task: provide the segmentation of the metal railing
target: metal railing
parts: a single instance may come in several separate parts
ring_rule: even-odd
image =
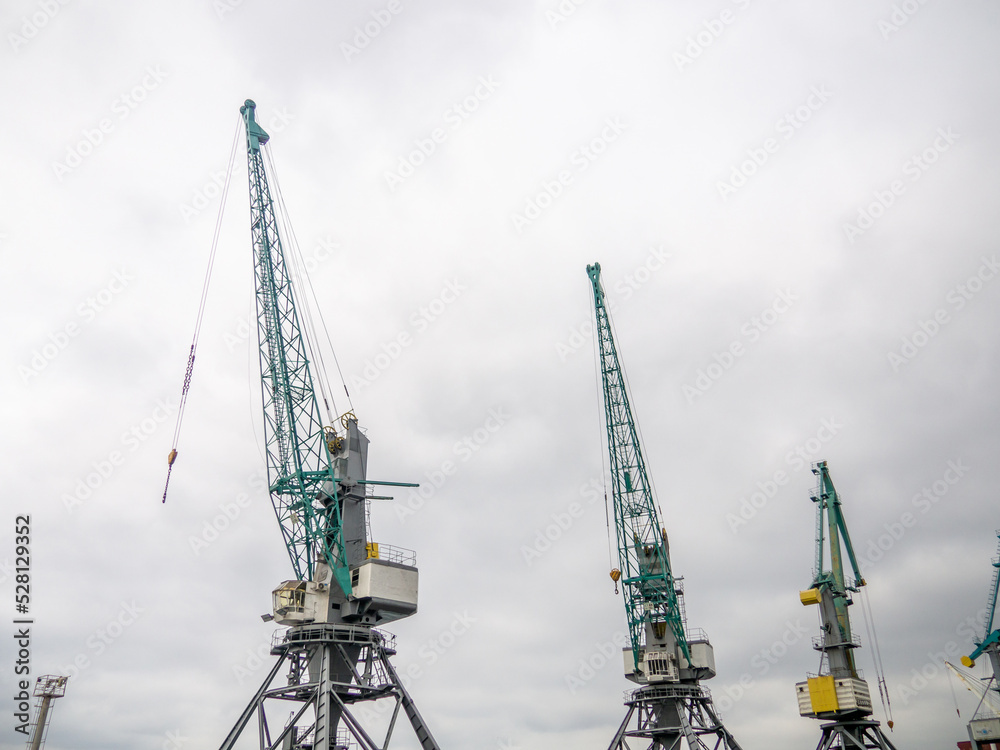
[[[823,650],[842,646],[855,647],[861,648],[861,642],[859,634],[852,634],[849,640],[834,640],[832,634],[829,639],[823,635],[813,637],[812,642],[814,649]]]
[[[412,567],[416,567],[416,558],[415,551],[407,549],[379,543],[377,546],[377,555],[373,558]]]

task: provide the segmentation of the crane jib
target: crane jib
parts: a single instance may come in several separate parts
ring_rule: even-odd
[[[596,331],[601,373],[608,455],[612,476],[612,498],[618,548],[619,568],[626,596],[626,612],[634,661],[638,671],[641,651],[647,644],[647,633],[659,634],[662,639],[668,631],[680,654],[691,664],[683,614],[665,543],[665,534],[653,496],[641,449],[640,441],[613,335],[600,278],[600,265],[596,263],[586,268],[592,284],[597,325]],[[654,648],[651,635],[649,648]]]
[[[297,579],[312,580],[321,561],[329,565],[346,596],[351,592],[350,576],[347,569],[340,506],[324,424],[314,388],[303,328],[300,322],[290,274],[284,256],[261,147],[269,141],[268,133],[254,120],[255,102],[247,100],[241,110],[246,128],[255,283],[257,305],[259,354],[263,401],[265,441],[270,492],[276,515]]]

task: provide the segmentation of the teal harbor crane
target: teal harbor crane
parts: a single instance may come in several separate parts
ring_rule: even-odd
[[[351,411],[340,416],[338,429],[321,384],[326,420],[317,395],[310,357],[317,358],[309,333],[314,329],[295,295],[296,286],[282,246],[264,158],[268,135],[255,119],[255,103],[248,99],[240,110],[245,124],[250,188],[250,206],[267,467],[270,495],[295,576],[272,591],[272,613],[261,617],[288,628],[275,633],[271,653],[279,658],[223,743],[220,750],[232,750],[254,717],[259,750],[387,750],[401,710],[410,722],[421,750],[440,750],[389,658],[396,653],[394,636],[375,627],[416,613],[418,573],[413,552],[374,542],[369,537],[369,502],[385,498],[368,492],[374,485],[417,486],[412,484],[367,479],[368,439]],[[275,681],[283,666],[288,671],[285,685]]]
[[[699,683],[716,675],[714,652],[705,632],[686,627],[682,582],[671,569],[667,529],[662,525],[642,452],[640,440],[615,342],[600,276],[600,263],[586,266],[592,286],[597,324],[596,337],[602,378],[604,410],[619,567],[610,572],[614,582],[621,582],[631,645],[623,650],[625,676],[642,687],[632,691],[626,700],[627,714],[610,745],[610,750],[629,750],[631,741],[637,741],[649,750],[689,748],[693,750],[740,750],[740,746],[719,719],[708,690]]]
[[[854,603],[851,595],[867,584],[860,571],[843,513],[840,497],[832,481],[826,461],[819,461],[811,469],[819,478],[819,485],[810,495],[817,508],[815,570],[811,588],[799,593],[802,605],[819,605],[822,634],[812,642],[821,655],[819,672],[796,686],[800,715],[831,722],[823,726],[818,750],[830,750],[834,748],[877,748],[881,750],[895,750],[894,746],[882,731],[878,722],[870,718],[873,708],[868,683],[860,676],[855,663],[854,650],[860,647],[860,639],[852,633],[849,606]],[[844,551],[854,574],[853,584],[844,577]],[[825,539],[829,542],[830,566],[825,570]]]
[[[977,658],[985,653],[989,655],[993,673],[984,689],[994,698],[1000,690],[1000,629],[993,629],[998,595],[1000,588],[1000,543],[998,543],[997,555],[992,561],[993,575],[989,590],[984,622],[985,627],[983,637],[975,642],[975,649],[968,655],[961,658],[962,664],[968,668],[973,667]],[[1000,719],[993,713],[988,711],[973,717],[968,726],[970,737],[976,748],[994,747],[996,742],[1000,739]]]

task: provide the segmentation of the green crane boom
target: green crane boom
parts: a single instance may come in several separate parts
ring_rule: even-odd
[[[241,109],[246,128],[260,365],[263,397],[264,426],[270,494],[292,565],[299,580],[313,580],[318,562],[328,564],[346,596],[352,591],[345,555],[340,513],[329,443],[337,438],[331,427],[324,427],[315,392],[303,333],[296,310],[291,279],[286,266],[261,150],[270,137],[254,119],[255,103],[248,99]]]
[[[662,639],[668,631],[686,659],[691,660],[677,593],[677,584],[671,571],[667,534],[660,521],[641,448],[640,441],[611,327],[600,277],[600,264],[586,266],[593,290],[597,324],[597,338],[602,377],[615,524],[621,578],[634,662],[637,673],[642,667],[640,653],[645,643],[646,631],[650,629]]]
[[[976,642],[976,647],[971,654],[962,657],[961,661],[967,667],[972,667],[979,656],[985,652],[989,653],[993,663],[996,681],[1000,682],[1000,629],[994,630],[993,626],[997,602],[1000,591],[1000,544],[998,544],[997,557],[991,562],[994,569],[985,615],[985,633],[981,640]],[[998,539],[1000,539],[1000,532],[997,533]]]

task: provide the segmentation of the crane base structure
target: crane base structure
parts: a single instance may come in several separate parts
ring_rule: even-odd
[[[389,659],[395,652],[392,636],[374,628],[356,625],[325,623],[291,628],[279,636],[270,652],[279,658],[219,750],[231,750],[256,714],[260,750],[384,750],[388,748],[401,708],[409,721],[422,750],[440,750]],[[301,704],[282,726],[271,728],[265,707],[281,703],[287,709],[287,704]],[[285,663],[289,666],[287,684],[274,686],[275,680]],[[381,741],[372,738],[373,733],[381,736]]]
[[[856,748],[860,750],[896,750],[895,746],[882,731],[878,721],[870,720],[859,720],[857,721],[844,721],[823,725],[821,738],[816,750],[835,750]]]
[[[735,739],[722,724],[715,711],[709,690],[699,685],[672,685],[668,686],[645,686],[629,693],[626,702],[628,711],[608,750],[632,750],[631,740],[636,740],[647,750],[679,750],[684,747],[681,741],[686,740],[686,747],[692,750],[742,750]]]

